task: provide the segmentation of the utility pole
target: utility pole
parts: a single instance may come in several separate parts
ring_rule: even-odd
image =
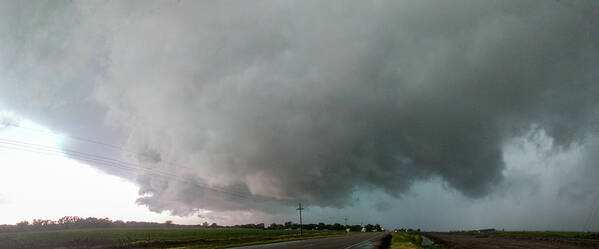
[[[299,203],[299,207],[295,210],[299,210],[300,224],[300,236],[302,236],[302,225],[303,227],[302,220],[302,216],[301,211],[305,209],[301,207],[301,203]]]

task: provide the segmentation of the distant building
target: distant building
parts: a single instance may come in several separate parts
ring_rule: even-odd
[[[479,232],[496,232],[497,230],[493,228],[489,228],[491,229],[481,229],[477,231]]]
[[[366,232],[366,228],[364,226],[361,230],[361,232]]]

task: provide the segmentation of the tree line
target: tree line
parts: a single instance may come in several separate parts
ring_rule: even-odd
[[[373,225],[368,223],[366,226],[356,225],[348,225],[347,227],[341,224],[337,223],[333,224],[317,223],[318,224],[302,224],[302,229],[309,230],[332,230],[337,231],[344,230],[348,228],[352,231],[361,231],[363,227],[368,231],[382,231],[382,227],[378,224]],[[268,226],[267,229],[274,230],[284,230],[288,229],[292,230],[296,230],[300,228],[299,224],[288,221],[283,224],[279,224],[273,223]]]
[[[55,220],[39,219],[35,219],[31,222],[27,221],[23,221],[19,222],[14,225],[0,225],[0,232],[13,232],[34,231],[57,230],[73,229],[96,228],[159,228],[182,227],[193,227],[195,226],[173,224],[172,221],[166,221],[165,223],[149,222],[127,221],[117,220],[114,221],[108,218],[100,218],[90,217],[84,218],[76,216],[66,216],[54,221]]]
[[[31,222],[27,221],[22,221],[14,225],[0,225],[0,232],[15,232],[34,231],[57,230],[73,229],[96,228],[236,228],[257,229],[280,230],[298,230],[301,225],[289,221],[282,224],[273,223],[267,226],[263,223],[253,224],[245,224],[229,226],[224,226],[214,223],[210,224],[206,222],[196,225],[183,225],[175,224],[171,221],[167,221],[163,223],[151,222],[125,221],[119,220],[114,221],[108,218],[100,218],[90,217],[84,218],[76,216],[65,216],[55,221],[53,220],[35,219]],[[345,226],[338,223],[332,224],[319,223],[317,224],[303,224],[301,229],[310,230],[346,230]],[[369,224],[363,227],[368,231],[381,231],[380,224],[373,225]],[[362,231],[362,225],[349,225],[346,227],[353,231]]]

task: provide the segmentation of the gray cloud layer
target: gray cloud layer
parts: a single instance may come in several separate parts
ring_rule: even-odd
[[[49,126],[125,144],[127,150],[153,155],[138,159],[143,166],[176,175],[178,180],[140,170],[135,178],[145,196],[138,201],[157,211],[168,210],[184,215],[198,208],[225,210],[260,208],[257,203],[275,199],[285,204],[300,201],[322,206],[342,207],[352,203],[351,194],[358,189],[380,189],[396,197],[406,192],[415,181],[436,177],[468,197],[483,197],[495,191],[504,180],[504,146],[510,139],[528,134],[532,126],[546,132],[557,148],[586,143],[585,138],[597,133],[599,94],[598,3],[593,1],[562,2],[558,1],[457,1],[419,2],[415,1],[295,2],[151,2],[118,3],[4,3],[0,32],[7,35],[0,42],[1,104],[42,121]],[[256,198],[254,204],[200,188],[190,182]]]

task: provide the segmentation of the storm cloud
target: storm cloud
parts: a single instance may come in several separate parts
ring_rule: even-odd
[[[263,209],[261,203],[295,204],[299,201],[322,207],[344,207],[352,204],[352,194],[359,190],[379,190],[399,198],[416,182],[437,179],[469,198],[483,198],[504,186],[505,170],[504,149],[509,142],[539,130],[552,139],[555,150],[583,146],[598,132],[599,104],[599,4],[594,1],[316,1],[234,2],[230,1],[126,2],[49,2],[25,3],[9,1],[3,4],[0,46],[0,105],[70,134],[98,138],[112,144],[122,144],[123,148],[112,155],[152,170],[139,170],[131,179],[140,186],[140,202],[155,211],[169,210],[181,216],[202,209],[221,211]],[[585,182],[588,186],[577,190],[591,191],[594,181]],[[597,176],[596,166],[584,169]],[[88,145],[70,144],[79,150]],[[104,169],[116,175],[120,171]]]

